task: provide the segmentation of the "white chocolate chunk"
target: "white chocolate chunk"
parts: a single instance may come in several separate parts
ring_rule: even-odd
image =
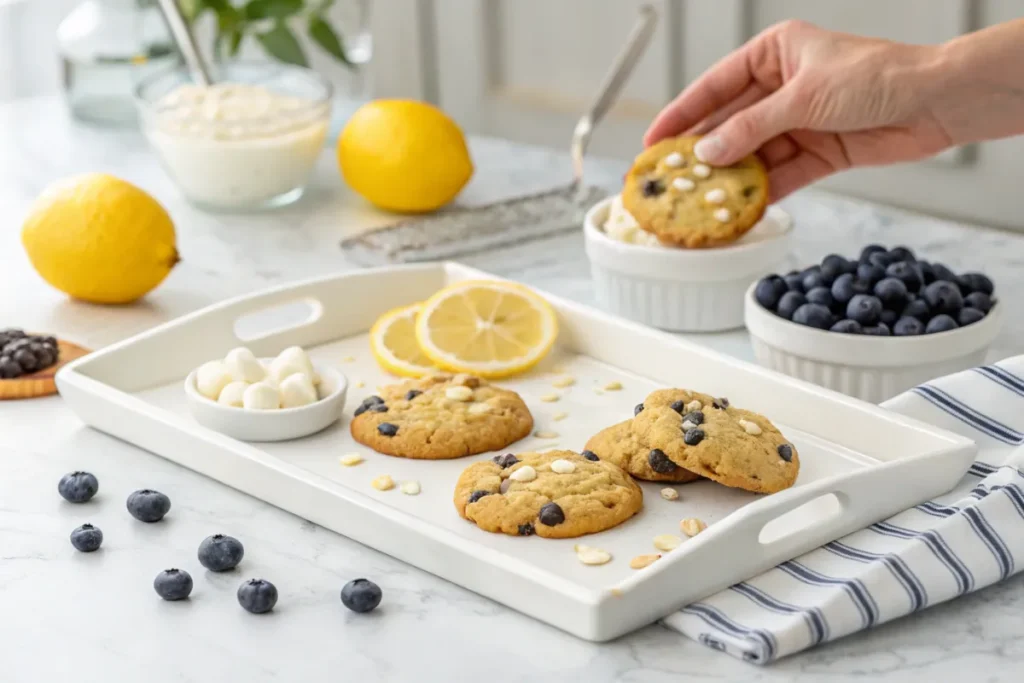
[[[718,221],[723,223],[731,220],[732,216],[731,212],[726,208],[722,207],[717,209],[713,213],[713,217]]]
[[[678,177],[673,180],[671,184],[674,189],[681,192],[686,192],[694,190],[696,188],[696,184],[688,178],[682,177]]]
[[[679,500],[679,494],[677,490],[671,487],[667,487],[660,490],[660,494],[663,499],[668,500]]]
[[[575,544],[574,549],[580,562],[586,565],[602,565],[612,560],[611,554],[604,550],[598,548],[580,544]]]
[[[702,409],[702,403],[698,400],[694,400],[689,403],[685,405],[685,410],[688,412],[698,411]]]
[[[300,407],[314,403],[318,400],[317,392],[309,377],[303,374],[292,374],[283,380],[280,385],[280,393],[281,407],[286,408]]]
[[[421,492],[420,484],[416,481],[404,481],[399,486],[401,493],[412,496],[417,495]]]
[[[551,470],[558,474],[568,474],[574,472],[576,469],[576,465],[571,461],[563,459],[557,459],[551,463]]]
[[[243,397],[245,392],[249,385],[245,382],[231,382],[222,389],[217,400],[220,404],[233,407],[243,407]]]
[[[243,407],[247,409],[256,410],[275,410],[280,408],[280,393],[276,387],[266,382],[258,382],[248,386],[243,395]]]
[[[556,388],[566,388],[573,385],[575,382],[575,378],[566,374],[565,376],[560,377],[553,382],[552,386]]]
[[[653,542],[654,546],[659,550],[668,552],[678,548],[682,541],[679,537],[669,534],[665,534],[654,537]]]
[[[727,195],[725,190],[721,188],[714,188],[706,192],[704,198],[708,203],[719,204],[723,203],[726,199]]]
[[[382,491],[391,490],[394,486],[394,481],[390,476],[385,474],[377,477],[371,481],[371,486],[376,489]]]
[[[354,466],[363,462],[363,457],[356,453],[351,453],[341,456],[339,459],[340,464],[349,467]]]
[[[693,167],[692,171],[695,176],[699,178],[708,178],[711,174],[711,169],[709,165],[703,164],[697,164]]]
[[[231,376],[224,363],[220,361],[211,361],[199,366],[196,375],[196,387],[201,395],[212,400],[217,400],[221,392],[232,380]]]
[[[516,481],[523,482],[527,482],[532,481],[538,477],[536,471],[532,466],[524,465],[510,474],[509,478]]]
[[[604,385],[603,389],[607,391],[614,391],[621,390],[623,387],[621,383],[617,381],[612,381]]]
[[[446,388],[445,393],[446,398],[461,402],[467,402],[472,400],[473,396],[473,390],[466,386],[459,385]]]
[[[233,381],[244,381],[250,383],[257,383],[264,379],[267,373],[263,366],[255,357],[250,350],[244,347],[240,347],[230,351],[225,357],[224,363]]]
[[[759,425],[753,422],[744,419],[740,419],[738,422],[745,432],[751,435],[758,435],[762,434],[762,430]]]
[[[671,168],[678,168],[684,164],[684,157],[678,152],[672,152],[665,157],[664,160],[665,165]]]
[[[470,404],[467,409],[467,413],[476,415],[483,414],[490,412],[491,407],[488,403],[484,402],[475,402]]]
[[[560,397],[557,393],[547,393],[549,394],[542,395],[539,399],[543,402],[557,402]]]

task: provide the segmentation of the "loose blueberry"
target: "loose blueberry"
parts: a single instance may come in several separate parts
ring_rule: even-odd
[[[535,534],[535,526],[531,523],[526,523],[524,524],[518,525],[517,529],[518,535],[523,536],[530,536]]]
[[[407,392],[405,396],[405,400],[411,401],[418,396],[422,394],[422,391],[416,390],[414,389]]]
[[[662,450],[658,449],[654,449],[649,452],[648,459],[649,464],[656,473],[667,474],[674,472],[678,466],[668,458]]]
[[[879,321],[882,310],[882,303],[877,297],[864,294],[856,294],[849,302],[846,309],[846,317],[856,321],[864,326],[870,326],[874,325]]]
[[[838,321],[830,327],[830,332],[835,332],[849,334],[862,334],[862,326],[857,321],[848,319],[843,319]]]
[[[682,422],[687,422],[688,421],[695,425],[703,424],[705,417],[704,412],[697,410],[688,413],[682,416]]]
[[[888,251],[889,257],[895,261],[893,262],[916,262],[916,257],[912,250],[904,246],[898,246]]]
[[[471,493],[468,499],[467,504],[475,503],[482,498],[488,495],[492,495],[490,491],[480,490],[476,490]]]
[[[894,310],[902,310],[907,303],[907,296],[908,290],[906,285],[899,279],[892,277],[887,277],[877,282],[873,289],[875,296],[881,301],[883,308]]]
[[[204,539],[198,549],[198,559],[201,564],[210,571],[219,572],[225,571],[235,568],[241,561],[244,555],[244,548],[241,542],[232,537],[220,534],[215,534]]]
[[[822,260],[820,272],[822,278],[827,285],[831,285],[839,275],[850,272],[850,264],[843,256],[835,254],[830,254]]]
[[[957,323],[949,314],[940,314],[931,319],[927,324],[925,330],[925,334],[931,334],[949,331],[959,328]]]
[[[645,197],[655,197],[663,193],[665,188],[661,183],[653,179],[645,181],[642,187],[642,192]]]
[[[983,274],[975,272],[968,272],[958,279],[966,285],[970,293],[979,292],[991,296],[994,290],[994,285],[991,279]]]
[[[781,298],[778,303],[776,312],[779,316],[788,320],[792,320],[794,314],[800,307],[807,303],[806,296],[800,293],[791,291],[784,294]]]
[[[885,272],[886,278],[895,278],[904,284],[907,291],[916,292],[923,286],[923,279],[921,274],[915,264],[907,261],[901,261],[892,264],[887,267]]]
[[[867,263],[871,255],[877,253],[884,253],[887,251],[885,247],[877,244],[871,244],[865,247],[864,247],[859,257],[859,263]]]
[[[934,276],[934,281],[942,281],[955,282],[956,277],[952,270],[943,264],[938,263],[934,263],[930,266]]]
[[[926,287],[922,293],[933,314],[937,315],[944,314],[955,316],[963,306],[963,297],[957,285],[948,281],[936,281]]]
[[[189,573],[183,570],[172,568],[160,572],[154,579],[153,586],[157,594],[166,601],[176,601],[188,598],[193,588],[193,581]]]
[[[760,305],[769,310],[774,311],[782,295],[788,291],[786,284],[778,275],[769,275],[759,281],[755,288],[755,298]]]
[[[686,431],[683,439],[685,444],[691,446],[697,446],[705,437],[705,432],[699,428],[693,428]]]
[[[670,404],[670,408],[676,412],[681,414],[685,406],[685,402],[681,400],[677,400]]]
[[[913,336],[923,334],[925,330],[925,324],[916,317],[904,316],[897,320],[893,327],[893,334],[896,336]]]
[[[99,549],[103,540],[103,535],[101,530],[88,523],[82,525],[71,532],[70,539],[73,546],[78,550],[82,552],[93,552]]]
[[[832,325],[833,319],[831,311],[826,307],[819,304],[811,303],[807,303],[798,308],[794,314],[792,319],[795,323],[824,330],[826,330]]]
[[[798,272],[793,272],[783,277],[789,291],[803,293],[803,287],[802,282],[803,276]]]
[[[962,308],[957,317],[957,321],[960,327],[969,325],[984,319],[986,313],[974,308]]]
[[[518,458],[510,453],[507,454],[495,456],[491,459],[503,469],[507,468],[519,462]]]
[[[638,403],[634,408],[634,416],[638,415],[644,410],[644,406],[643,403]]]
[[[850,274],[843,274],[836,279],[831,288],[831,293],[835,302],[844,306],[857,294],[867,294],[871,288],[871,283],[865,279],[856,278]]]
[[[541,507],[538,517],[541,524],[548,526],[554,526],[560,524],[565,521],[565,515],[563,510],[557,503],[551,502]]]
[[[871,336],[891,336],[891,330],[888,325],[880,321],[877,325],[871,326],[865,326],[863,329],[863,334]]]
[[[80,471],[76,471],[64,475],[60,480],[58,486],[58,491],[63,498],[72,503],[83,503],[88,501],[98,492],[98,482],[95,476],[90,473]]]
[[[817,304],[830,308],[833,306],[834,300],[829,288],[824,287],[820,287],[809,291],[806,295],[806,302]]]
[[[826,286],[831,286],[832,282],[826,280],[820,271],[816,271],[805,275],[802,281],[802,285],[805,291],[809,291],[817,287]]]
[[[171,503],[167,496],[159,492],[147,489],[134,491],[128,498],[126,503],[128,511],[132,516],[140,521],[151,523],[159,521],[170,511]]]
[[[271,611],[278,601],[278,591],[272,583],[263,579],[251,579],[242,583],[239,587],[236,594],[239,604],[247,611],[254,614],[261,614]]]
[[[384,422],[377,426],[377,430],[381,435],[389,437],[393,437],[397,434],[399,429],[398,426],[391,423]]]
[[[585,450],[581,452],[582,457],[592,461],[598,461],[599,457],[593,452],[589,450]]]
[[[909,303],[904,308],[901,315],[903,317],[912,317],[917,319],[923,323],[927,322],[931,316],[930,310],[928,304],[922,299],[915,299]]]
[[[341,601],[346,608],[358,613],[365,613],[373,610],[380,604],[382,597],[382,591],[378,585],[367,579],[361,578],[348,582],[341,591]]]
[[[777,452],[780,457],[787,462],[791,462],[793,454],[792,447],[787,444],[782,444],[777,447]]]
[[[863,263],[858,265],[856,272],[856,277],[868,283],[872,286],[886,276],[886,269],[869,263]]]
[[[868,263],[878,266],[882,268],[887,268],[891,263],[895,262],[892,256],[890,256],[888,252],[878,252],[871,254],[868,258]]]
[[[991,310],[993,303],[989,294],[979,291],[975,291],[964,297],[964,305],[970,308],[979,310],[983,313],[987,313]]]

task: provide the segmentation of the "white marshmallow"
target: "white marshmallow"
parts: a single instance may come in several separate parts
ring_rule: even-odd
[[[196,378],[196,387],[200,394],[212,400],[217,400],[223,388],[231,382],[232,378],[225,364],[220,361],[210,361],[200,366],[197,371]]]
[[[284,379],[280,385],[280,400],[282,408],[292,408],[312,404],[318,400],[317,392],[309,378],[303,374],[292,374]]]
[[[266,373],[261,363],[255,357],[250,350],[244,347],[239,347],[229,352],[226,356],[224,362],[233,380],[251,383],[259,382],[265,378]]]
[[[307,354],[300,346],[293,346],[285,349],[279,354],[275,360],[301,368],[301,371],[312,380],[315,376],[315,372],[312,363]]]
[[[230,383],[223,388],[217,400],[221,404],[234,407],[243,407],[243,397],[245,392],[249,385],[247,382],[236,381]]]
[[[256,410],[275,410],[280,408],[280,394],[277,388],[270,384],[265,382],[258,382],[247,387],[243,395],[243,407],[247,409]]]

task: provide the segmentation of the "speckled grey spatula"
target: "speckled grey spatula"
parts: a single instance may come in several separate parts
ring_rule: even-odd
[[[571,148],[573,179],[569,185],[540,193],[481,206],[440,212],[427,217],[408,220],[343,240],[340,247],[354,263],[369,266],[441,260],[500,247],[515,245],[579,229],[587,209],[607,195],[606,191],[583,183],[583,158],[592,133],[616,99],[633,69],[644,53],[656,25],[657,16],[653,6],[643,6],[624,49],[615,62],[590,110],[579,119],[573,133]]]

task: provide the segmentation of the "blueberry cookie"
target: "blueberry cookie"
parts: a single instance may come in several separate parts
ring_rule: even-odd
[[[632,476],[642,480],[663,482],[684,483],[700,479],[699,475],[679,466],[667,458],[665,454],[642,443],[633,432],[630,419],[607,428],[596,434],[586,443],[584,454],[589,454],[619,466]]]
[[[752,155],[728,167],[712,167],[702,163],[694,156],[693,148],[699,137],[681,136],[660,141],[639,154],[627,175],[622,193],[623,204],[644,230],[657,236],[661,242],[689,248],[722,246],[736,240],[760,221],[768,202],[769,188],[766,170],[759,159]]]
[[[566,449],[542,453],[506,454],[469,466],[460,476],[456,485],[454,502],[459,514],[485,531],[524,536],[535,534],[547,538],[570,538],[598,532],[614,527],[636,514],[642,508],[642,490],[621,468],[609,462],[591,459]]]
[[[685,469],[728,486],[761,493],[773,493],[793,486],[800,468],[797,450],[768,419],[758,414],[731,406],[728,400],[685,390],[673,389],[655,391],[643,402],[643,408],[630,423],[633,434],[639,441],[659,450],[669,459]]]
[[[451,459],[504,448],[528,435],[533,428],[533,418],[526,405],[516,393],[495,387],[476,377],[439,374],[382,388],[380,395],[367,398],[357,408],[350,426],[351,433],[356,441],[384,454],[419,459]]]

